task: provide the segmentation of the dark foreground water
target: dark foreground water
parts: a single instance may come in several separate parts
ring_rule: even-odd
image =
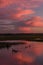
[[[14,44],[10,46],[9,48],[8,47],[2,47],[2,48],[0,48],[0,65],[43,65],[43,42],[30,42],[30,41],[20,41],[20,42],[18,41],[15,42]],[[19,45],[18,42],[20,43]],[[22,44],[21,43],[22,42]],[[14,41],[13,41],[14,42]],[[16,42],[17,42],[17,43]],[[16,44],[15,44],[16,43]]]

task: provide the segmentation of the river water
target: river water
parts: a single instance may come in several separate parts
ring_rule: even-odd
[[[16,41],[12,40],[14,41],[3,41],[4,42],[9,42],[9,45],[11,43],[12,44],[9,48],[5,47],[4,49],[4,47],[0,48],[0,65],[43,65],[43,42],[38,42],[28,41],[18,40],[14,40]],[[14,44],[13,46],[12,42],[14,43]],[[20,44],[18,44],[19,42]],[[16,43],[17,44],[15,44],[15,43]],[[21,44],[21,43],[22,43],[23,44]]]

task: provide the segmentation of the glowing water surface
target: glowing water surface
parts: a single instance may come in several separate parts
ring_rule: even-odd
[[[23,40],[17,40],[15,41],[13,40],[13,41],[6,41],[6,42],[10,42],[9,44],[11,43],[12,44],[11,42],[14,42],[15,45],[11,45],[9,48],[0,48],[0,65],[43,65],[43,42],[23,41]],[[19,45],[18,43],[20,43]],[[22,42],[22,45],[21,42]],[[4,41],[5,42],[5,41]],[[16,44],[15,43],[16,43]]]

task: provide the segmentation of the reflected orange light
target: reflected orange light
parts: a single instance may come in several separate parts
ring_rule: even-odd
[[[37,56],[41,56],[39,55],[43,54],[43,44],[39,43],[37,43],[33,45],[33,53]]]
[[[15,57],[17,57],[15,58],[22,62],[26,62],[31,63],[35,60],[35,58],[30,56],[24,56],[26,55],[22,53],[18,53]]]

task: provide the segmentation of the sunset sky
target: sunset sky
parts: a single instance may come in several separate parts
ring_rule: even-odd
[[[43,33],[43,0],[0,0],[0,33]]]

